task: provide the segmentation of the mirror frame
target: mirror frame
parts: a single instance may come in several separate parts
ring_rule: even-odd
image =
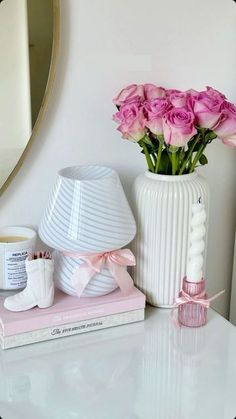
[[[23,152],[15,166],[0,189],[0,198],[19,171],[26,157],[30,150],[35,139],[41,123],[45,114],[47,107],[50,95],[55,77],[59,46],[60,34],[60,6],[59,4],[60,0],[53,0],[53,37],[52,48],[51,59],[48,77],[46,86],[43,98],[37,118],[35,123],[30,137]]]

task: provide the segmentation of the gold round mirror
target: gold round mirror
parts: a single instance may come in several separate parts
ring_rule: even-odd
[[[59,35],[59,0],[0,0],[0,78],[1,82],[0,89],[0,196],[2,194],[18,171],[21,166],[34,138],[43,116],[54,77]]]

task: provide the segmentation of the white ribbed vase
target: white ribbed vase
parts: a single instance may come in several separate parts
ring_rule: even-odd
[[[190,224],[192,208],[192,204],[197,202],[200,197],[203,204],[205,204],[207,214],[206,229],[208,225],[209,195],[209,191],[208,186],[205,180],[195,172],[190,174],[176,176],[155,174],[150,172],[146,172],[138,177],[135,181],[133,188],[133,208],[137,224],[137,235],[132,245],[132,249],[136,257],[137,264],[133,271],[133,279],[137,286],[146,294],[148,302],[155,306],[167,308],[173,306],[174,300],[181,287],[181,282],[186,273],[187,258],[189,243]]]

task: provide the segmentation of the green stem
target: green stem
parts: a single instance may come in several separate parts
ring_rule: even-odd
[[[193,162],[191,164],[189,173],[192,173],[194,171],[195,167],[204,151],[208,143],[209,142],[204,142],[200,148],[199,149],[194,158]]]
[[[187,155],[183,162],[179,172],[179,175],[182,175],[186,167],[189,160],[190,160],[195,146],[199,140],[200,136],[200,134],[198,134],[195,139],[196,140],[193,140],[191,145],[188,150]]]
[[[155,154],[156,153],[152,153],[151,155],[153,159],[154,163],[154,170],[157,162],[157,158]]]
[[[180,150],[176,153],[177,165],[177,174],[179,172],[180,158]]]
[[[172,175],[175,175],[176,174],[177,166],[177,162],[176,153],[171,153],[170,159],[171,157],[172,171]]]
[[[146,145],[144,141],[140,140],[139,142],[144,151],[144,152],[148,166],[149,171],[154,172],[154,167],[151,157],[149,153]]]
[[[162,151],[162,144],[160,140],[159,142],[158,151],[156,164],[155,167],[155,173],[158,173],[159,168],[161,159]]]
[[[185,153],[184,151],[184,147],[181,147],[179,153],[179,163],[181,166],[182,168],[182,165]]]

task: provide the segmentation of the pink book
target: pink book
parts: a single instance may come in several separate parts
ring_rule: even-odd
[[[56,289],[54,302],[53,306],[47,309],[34,308],[28,311],[20,312],[11,312],[4,308],[3,303],[5,298],[0,294],[0,333],[3,337],[36,330],[48,327],[66,324],[110,315],[120,313],[141,309],[145,308],[145,295],[135,287],[131,294],[127,296],[123,296],[119,288],[111,293],[104,296],[93,298],[79,298],[68,295]]]

